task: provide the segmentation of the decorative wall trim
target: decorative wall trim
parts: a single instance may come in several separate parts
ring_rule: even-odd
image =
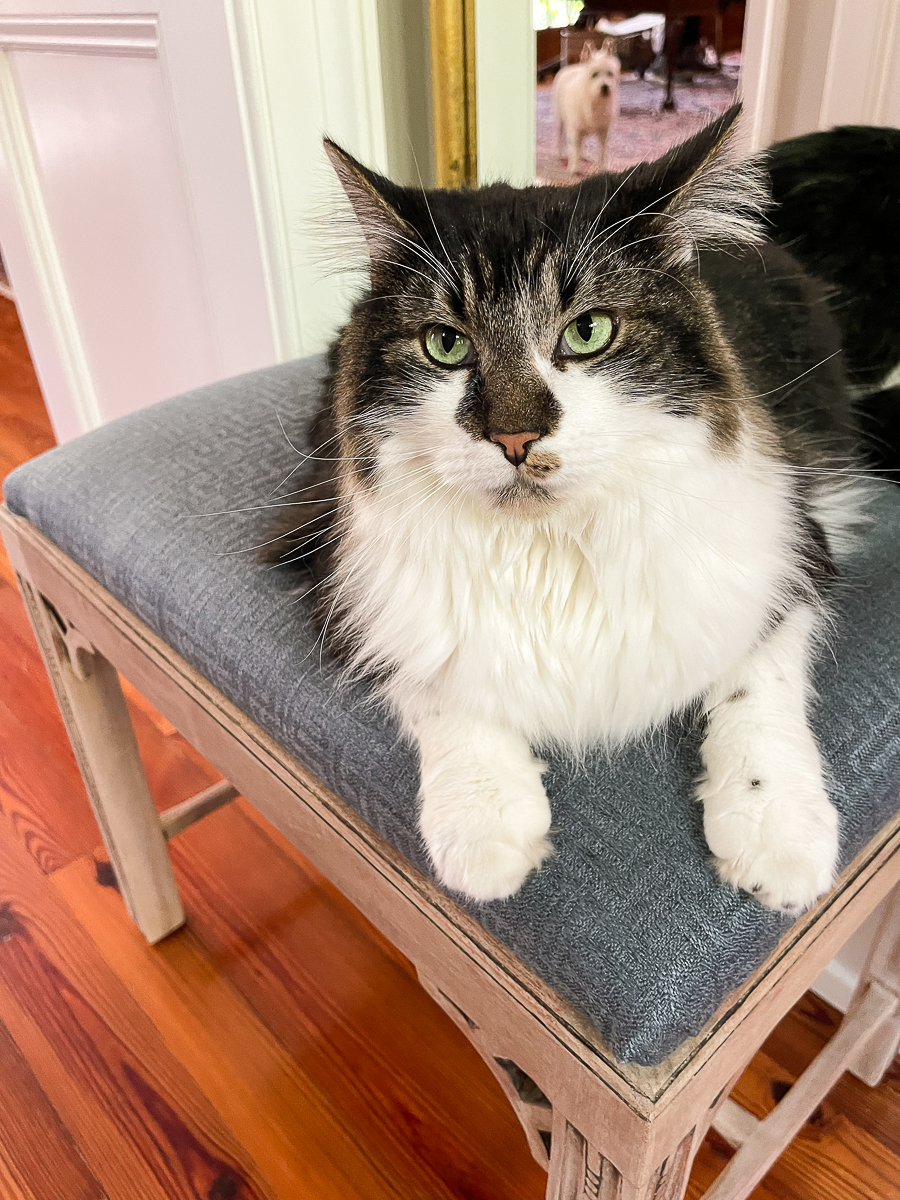
[[[104,420],[88,363],[45,204],[28,125],[20,100],[14,69],[8,53],[0,52],[0,139],[31,262],[70,390],[79,425],[84,432],[102,425]]]
[[[159,44],[158,21],[154,15],[130,16],[126,15],[92,16],[4,16],[0,17],[0,49],[5,50],[99,54],[122,56],[156,57]]]

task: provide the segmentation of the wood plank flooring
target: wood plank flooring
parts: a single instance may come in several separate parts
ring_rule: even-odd
[[[0,1200],[540,1200],[547,1178],[531,1159],[522,1133],[494,1080],[464,1038],[419,987],[409,964],[277,833],[241,799],[172,842],[173,862],[188,915],[188,927],[151,950],[124,913],[7,561],[0,564]],[[846,1075],[753,1195],[754,1200],[900,1200],[900,1063],[875,1090]],[[0,298],[0,474],[52,444],[53,438],[12,303]],[[834,1030],[840,1016],[809,993],[774,1032],[740,1081],[734,1096],[758,1116],[768,1112]],[[131,689],[127,691],[151,784],[160,805],[174,804],[216,779],[216,772]],[[697,1200],[732,1153],[713,1133],[698,1156],[688,1195]]]

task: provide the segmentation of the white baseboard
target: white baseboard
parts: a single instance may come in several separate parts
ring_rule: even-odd
[[[832,960],[811,986],[810,990],[840,1011],[846,1012],[860,977],[859,971],[845,966],[837,960]]]
[[[877,907],[856,931],[812,984],[810,990],[842,1012],[846,1012],[861,975],[882,914],[883,904]]]

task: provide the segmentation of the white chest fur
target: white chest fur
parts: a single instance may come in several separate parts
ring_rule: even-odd
[[[722,462],[706,453],[688,474],[683,463],[617,470],[594,495],[553,508],[541,519],[493,510],[446,487],[404,483],[358,499],[338,574],[352,625],[361,642],[360,661],[392,668],[387,694],[407,721],[418,711],[457,713],[513,728],[534,743],[553,741],[574,747],[633,736],[662,719],[713,683],[754,644],[783,587],[791,581],[793,526],[785,487],[771,464]]]

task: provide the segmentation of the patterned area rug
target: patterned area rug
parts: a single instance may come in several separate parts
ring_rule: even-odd
[[[674,91],[676,112],[662,112],[661,107],[665,92],[665,84],[649,77],[643,81],[636,76],[623,76],[620,86],[620,116],[610,135],[608,147],[608,170],[620,171],[641,161],[658,157],[671,146],[681,141],[723,112],[736,100],[740,55],[726,55],[721,72],[694,75],[692,82],[676,80]],[[539,183],[569,182],[570,178],[557,153],[557,134],[552,112],[551,81],[537,85],[536,104],[536,176]],[[581,167],[582,174],[598,169],[599,149],[597,138],[586,139]]]

